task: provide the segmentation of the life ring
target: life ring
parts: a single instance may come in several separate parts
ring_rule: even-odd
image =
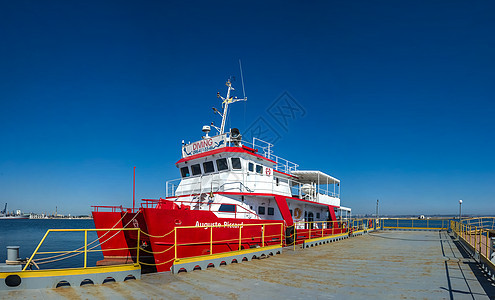
[[[302,212],[300,208],[295,208],[294,212],[294,216],[296,219],[300,219],[300,218],[302,214]]]
[[[270,176],[271,172],[271,169],[270,168],[266,168],[266,171],[265,172],[267,176]]]

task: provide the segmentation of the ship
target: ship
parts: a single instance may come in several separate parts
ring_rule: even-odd
[[[345,232],[345,220],[350,217],[351,209],[340,205],[340,180],[319,170],[301,170],[297,164],[274,154],[274,145],[258,138],[244,139],[238,128],[224,129],[230,104],[247,100],[246,96],[242,98],[233,97],[234,88],[230,79],[226,83],[227,89],[226,96],[216,95],[221,100],[223,113],[213,107],[213,111],[222,117],[220,128],[212,124],[201,127],[204,135],[196,142],[188,143],[182,142],[180,159],[175,163],[181,178],[166,181],[165,197],[156,199],[142,199],[139,207],[112,206],[91,206],[95,229],[113,229],[140,228],[141,236],[133,230],[111,231],[100,230],[97,235],[105,258],[98,263],[102,265],[136,261],[138,248],[140,260],[146,262],[159,272],[170,271],[174,259],[253,248],[273,244],[293,245],[297,240],[294,230],[301,235],[305,230],[318,229],[323,234]],[[181,236],[182,244],[179,255],[171,249],[177,239],[174,228],[194,227]],[[242,227],[242,240],[239,236],[238,227]],[[209,242],[212,235],[217,241],[213,244]],[[216,226],[215,230],[205,230]],[[212,128],[216,131],[210,136]],[[281,226],[284,234],[280,236]],[[246,226],[256,224],[262,226]]]
[[[22,219],[29,219],[29,215],[17,214],[8,214],[7,209],[7,203],[5,203],[5,206],[3,210],[1,211],[0,212],[0,220],[5,220]]]

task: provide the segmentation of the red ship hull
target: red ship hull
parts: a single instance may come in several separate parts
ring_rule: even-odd
[[[140,238],[140,260],[156,266],[156,272],[169,271],[175,258],[182,258],[226,252],[266,245],[280,244],[284,238],[283,231],[283,221],[227,218],[220,218],[210,211],[192,211],[188,209],[148,208],[142,208],[136,213],[114,211],[110,212],[93,211],[93,216],[96,229],[117,228],[138,228],[142,230]],[[136,261],[137,231],[97,231],[105,259],[99,264],[109,264]],[[259,224],[259,226],[252,226],[247,224]],[[204,227],[213,225],[219,227]],[[176,233],[173,228],[177,228]]]
[[[174,204],[164,206],[158,205],[154,208],[141,208],[136,214],[126,210],[108,212],[94,211],[93,216],[96,229],[117,228],[141,228],[139,261],[152,267],[152,271],[170,271],[174,259],[221,253],[270,245],[279,244],[286,245],[286,237],[287,228],[283,220],[272,220],[225,218],[219,218],[213,211],[199,210],[191,210],[185,205],[183,209]],[[137,231],[99,231],[98,234],[105,259],[99,264],[109,264],[136,261],[136,249],[138,241]],[[305,239],[318,237],[345,232],[345,229],[338,226],[328,226],[328,228],[322,229],[315,228],[297,229],[296,243]]]

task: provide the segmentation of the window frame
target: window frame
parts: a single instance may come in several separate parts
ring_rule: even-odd
[[[215,165],[213,161],[207,161],[203,162],[203,170],[204,174],[214,173],[215,171]],[[207,171],[206,164],[208,164],[211,163],[212,169],[211,171]]]
[[[180,170],[181,176],[182,178],[186,178],[191,177],[191,173],[189,167],[187,166],[183,166],[185,167],[181,167]],[[187,172],[185,175],[183,171],[185,168],[187,171]]]
[[[266,211],[266,207],[264,206],[258,206],[258,215],[265,215]]]
[[[267,211],[267,215],[274,216],[274,212],[275,212],[273,207],[268,207]]]
[[[215,162],[216,168],[218,172],[229,170],[229,167],[227,158],[218,158],[220,159],[216,159]],[[219,162],[220,161],[224,161],[225,163],[225,167],[224,169],[220,169]]]
[[[256,173],[260,174],[261,176],[263,173],[263,167],[262,165],[258,165],[257,163],[256,168]],[[260,171],[257,170],[260,169]]]
[[[232,170],[242,170],[242,163],[241,158],[237,157],[231,157],[230,161],[232,168]],[[238,160],[239,164],[239,168],[234,168],[234,159],[237,160]]]
[[[198,163],[198,164],[191,165],[191,172],[192,176],[194,176],[201,175],[202,173],[201,164]],[[195,174],[193,167],[196,167],[194,166],[198,166],[199,170],[199,173]]]
[[[218,212],[231,213],[236,213],[237,207],[235,204],[225,203],[224,203],[220,205]],[[231,207],[234,209],[230,210],[222,210],[222,206],[223,208],[227,207]]]

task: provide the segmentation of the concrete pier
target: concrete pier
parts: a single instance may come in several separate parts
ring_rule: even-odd
[[[254,299],[296,299],[307,298],[330,299],[495,299],[495,285],[450,235],[443,231],[378,231],[328,244],[294,251],[287,247],[281,255],[242,263],[179,274],[146,274],[139,280],[91,286],[42,290],[30,290],[15,292],[0,292],[0,298],[79,299],[93,298],[114,299]]]

